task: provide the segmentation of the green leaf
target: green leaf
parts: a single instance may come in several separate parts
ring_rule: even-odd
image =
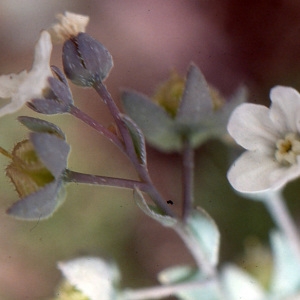
[[[185,88],[182,100],[177,113],[176,120],[177,123],[185,125],[192,128],[196,125],[200,123],[203,119],[207,119],[213,112],[213,105],[208,85],[203,75],[196,65],[191,64],[188,71],[187,79]]]
[[[221,284],[223,285],[223,289],[226,293],[226,299],[235,300],[266,300],[268,299],[265,293],[261,287],[256,281],[253,277],[248,274],[241,269],[233,265],[228,265],[222,270]]]
[[[63,182],[61,181],[54,181],[40,189],[36,192],[31,194],[26,197],[21,199],[12,205],[7,211],[8,214],[18,219],[27,220],[39,220],[49,218],[62,203],[65,197],[63,186]]]
[[[195,280],[199,275],[197,269],[193,268],[194,267],[183,265],[185,266],[177,266],[168,268],[158,273],[158,280],[163,284],[170,284],[179,283],[184,281],[188,281]]]
[[[33,132],[35,133],[30,133],[30,140],[32,143],[39,158],[47,168],[51,172],[55,178],[58,178],[65,169],[67,164],[68,154],[70,150],[70,146],[66,142],[66,141],[59,138],[55,135],[46,133],[39,133]]]
[[[129,116],[137,125],[142,131],[148,143],[162,151],[170,152],[171,151],[177,151],[181,149],[182,145],[181,135],[178,132],[174,121],[168,113],[161,107],[156,104],[144,95],[131,91],[125,91],[122,95],[122,102],[125,111]]]
[[[205,256],[205,259],[215,266],[218,262],[219,254],[220,238],[220,234],[218,229],[214,221],[203,209],[197,208],[192,211],[188,218],[186,222],[186,226],[187,232],[191,238],[195,240],[201,249]]]
[[[124,115],[122,118],[125,123],[127,127],[130,132],[131,137],[135,148],[136,153],[142,164],[145,165],[147,164],[146,154],[145,141],[144,136],[140,129],[137,126],[128,116]]]
[[[289,245],[288,241],[284,235],[277,231],[273,231],[270,236],[274,260],[274,266],[273,277],[271,282],[270,291],[274,295],[275,299],[282,299],[295,293],[300,291],[300,265],[292,250]]]
[[[169,216],[163,215],[156,211],[156,209],[148,205],[142,193],[139,189],[135,188],[134,191],[134,199],[137,205],[141,208],[144,213],[160,223],[164,226],[168,227],[172,227],[176,225],[177,224],[177,220],[176,219]]]
[[[62,139],[65,139],[65,135],[59,127],[54,124],[44,120],[36,118],[25,116],[18,116],[18,121],[32,131],[36,132],[45,133],[55,134]]]

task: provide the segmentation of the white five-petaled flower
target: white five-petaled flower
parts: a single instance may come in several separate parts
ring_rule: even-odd
[[[119,271],[115,264],[106,261],[96,257],[81,257],[69,261],[63,262],[58,262],[58,267],[61,271],[68,282],[78,290],[80,291],[91,300],[110,300],[116,298],[115,285],[117,285],[120,278]]]
[[[89,17],[87,16],[82,15],[69,12],[65,12],[64,14],[59,14],[55,17],[57,18],[59,22],[58,23],[53,25],[49,30],[50,33],[52,37],[52,40],[56,43],[61,43],[68,39],[72,36],[76,36],[79,32],[85,32],[85,29],[89,21]]]
[[[277,190],[281,188],[290,181],[300,176],[300,94],[293,88],[281,86],[277,86],[271,89],[270,96],[272,102],[270,108],[260,105],[252,104],[248,103],[242,104],[235,109],[230,118],[227,128],[230,134],[235,140],[239,144],[247,150],[232,165],[227,175],[230,183],[236,191],[248,193],[262,192],[270,190]]]
[[[39,39],[35,47],[35,53],[32,68],[29,72],[23,71],[18,74],[0,75],[0,98],[11,98],[11,102],[1,108],[0,109],[0,117],[15,112],[21,108],[26,102],[31,100],[31,99],[40,97],[48,86],[48,77],[52,76],[50,65],[50,59],[52,48],[51,38],[49,33],[46,31],[42,31]]]

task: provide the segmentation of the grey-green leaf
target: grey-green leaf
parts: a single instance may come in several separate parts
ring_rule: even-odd
[[[131,136],[135,149],[137,155],[143,165],[146,165],[147,163],[146,155],[145,140],[144,136],[142,132],[138,127],[128,116],[124,115],[123,118],[122,118],[125,123],[127,127],[130,132]]]
[[[218,262],[219,254],[220,238],[220,234],[218,229],[214,221],[203,209],[198,208],[194,210],[189,216],[186,223],[187,230],[193,239],[194,238],[205,255],[205,259],[215,266]]]
[[[230,265],[226,265],[222,271],[221,283],[223,287],[223,291],[226,292],[227,299],[234,300],[241,300],[239,299],[248,300],[265,300],[269,299],[262,288],[254,278],[241,269],[233,265],[229,264]]]
[[[18,121],[32,131],[37,132],[44,133],[48,133],[55,134],[60,137],[60,138],[65,139],[65,135],[59,127],[54,124],[44,120],[36,118],[25,116],[18,116]]]
[[[271,283],[270,289],[272,294],[274,295],[275,299],[282,299],[286,297],[295,293],[300,290],[300,279],[299,274],[300,266],[299,262],[291,249],[288,241],[284,235],[277,231],[273,231],[270,236],[274,260],[274,266],[273,277]]]
[[[191,128],[196,125],[200,123],[203,119],[207,119],[213,112],[213,105],[208,85],[203,75],[196,65],[192,63],[189,68],[187,78],[186,84],[184,92],[178,111],[176,118],[176,122]]]
[[[170,152],[171,151],[177,151],[181,149],[182,145],[181,137],[176,128],[174,120],[171,117],[164,109],[156,104],[144,95],[131,91],[125,91],[122,95],[122,102],[125,111],[129,116],[138,126],[142,131],[148,143],[162,151]]]
[[[145,199],[142,193],[139,189],[135,188],[134,191],[134,199],[137,205],[141,208],[143,212],[153,219],[157,221],[163,225],[164,226],[168,227],[172,227],[176,225],[177,224],[177,220],[176,219],[169,216],[163,215],[157,212],[156,212],[154,208],[150,208]]]
[[[60,205],[63,201],[65,195],[62,181],[53,181],[53,182],[45,186],[36,192],[18,201],[11,206],[7,211],[8,214],[18,219],[29,220],[39,220],[49,218],[55,211]]]
[[[30,140],[34,146],[36,152],[39,158],[56,179],[58,178],[65,169],[67,164],[67,160],[70,147],[63,139],[59,138],[55,135],[46,133],[38,133],[34,132],[30,134]]]

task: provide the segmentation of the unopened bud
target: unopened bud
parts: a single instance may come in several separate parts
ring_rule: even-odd
[[[105,80],[113,66],[113,62],[112,57],[108,50],[99,42],[88,35],[88,34],[80,32],[77,36],[72,37],[65,42],[63,48],[63,63],[65,74],[74,84],[87,87],[93,86],[97,82],[101,82]]]

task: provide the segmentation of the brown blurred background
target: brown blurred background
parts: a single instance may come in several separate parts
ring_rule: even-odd
[[[170,70],[174,68],[184,74],[190,62],[195,62],[201,69],[209,82],[218,88],[224,95],[229,96],[241,82],[249,87],[249,101],[269,105],[268,92],[273,85],[282,84],[300,88],[300,5],[297,1],[193,0],[150,0],[146,1],[132,0],[22,0],[0,0],[0,74],[18,72],[31,67],[34,44],[38,37],[40,30],[49,27],[55,20],[54,15],[66,10],[91,16],[87,32],[102,42],[114,57],[114,68],[106,82],[109,89],[119,105],[120,89],[127,87],[152,95],[156,86],[168,77]],[[18,198],[4,174],[7,159],[0,157],[0,166],[3,171],[0,180],[0,298],[5,300],[42,299],[53,296],[61,275],[56,268],[56,262],[87,254],[115,258],[124,275],[123,286],[140,287],[155,284],[155,273],[176,263],[194,263],[179,239],[169,230],[160,227],[136,208],[132,200],[132,192],[109,188],[69,186],[67,200],[50,220],[38,222],[26,222],[15,220],[5,215],[5,210]],[[196,204],[204,207],[215,219],[222,233],[221,259],[235,261],[243,252],[245,240],[253,236],[263,243],[267,241],[268,229],[273,226],[262,204],[241,199],[233,193],[226,179],[226,169],[239,150],[232,152],[219,142],[210,142],[196,151]],[[74,170],[109,176],[136,178],[133,168],[115,147],[91,130],[69,116],[53,116],[45,118],[63,127],[72,146],[69,167]],[[180,181],[180,156],[176,154],[166,155],[149,148],[149,168],[154,181],[167,199],[172,199],[175,208],[179,209],[181,196]],[[108,127],[112,121],[105,107],[92,90],[71,87],[77,105]],[[26,136],[26,131],[14,120],[20,113],[40,117],[24,107],[20,112],[0,119],[0,136],[1,146],[11,149],[15,143]],[[299,215],[296,201],[299,185],[295,182],[287,188],[295,216]],[[52,63],[61,67],[60,46],[54,46]]]

